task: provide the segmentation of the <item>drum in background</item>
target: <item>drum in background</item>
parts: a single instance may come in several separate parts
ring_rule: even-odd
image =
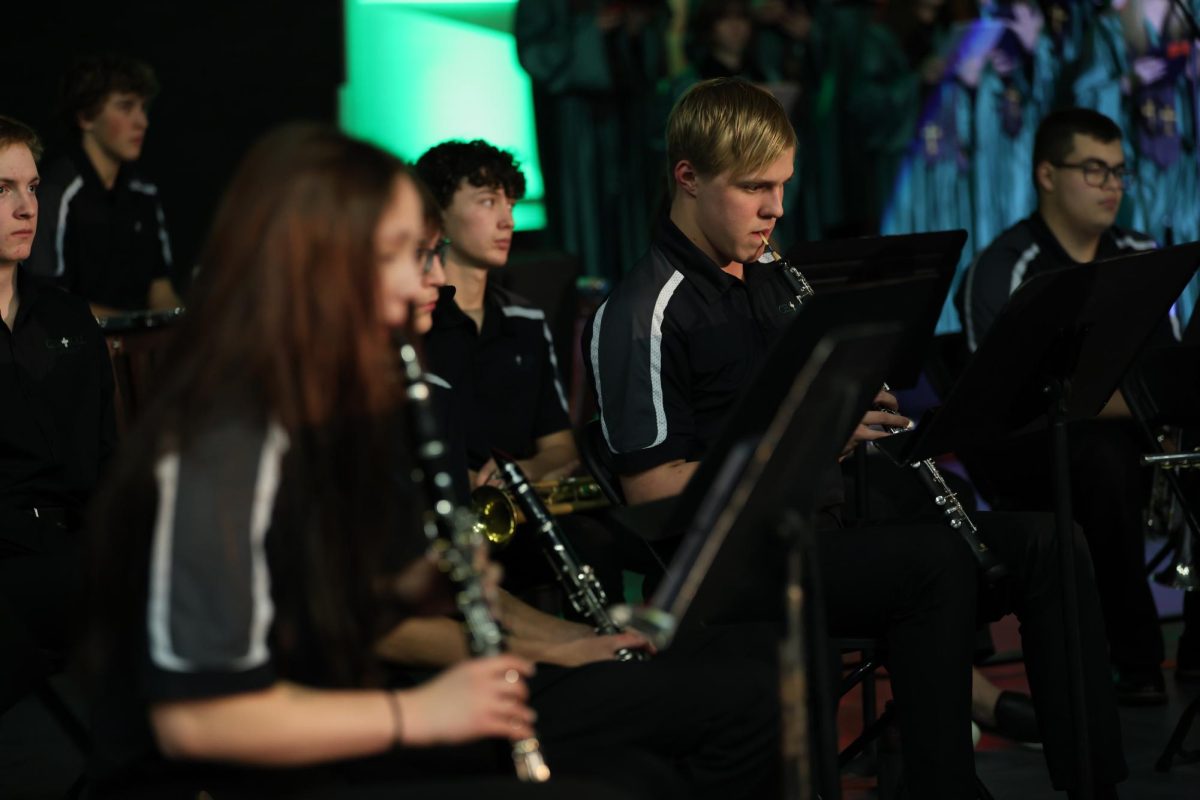
[[[183,308],[159,311],[139,311],[96,319],[104,333],[114,373],[115,385],[114,407],[118,431],[123,433],[131,427],[153,393],[157,370],[176,323],[184,312]]]

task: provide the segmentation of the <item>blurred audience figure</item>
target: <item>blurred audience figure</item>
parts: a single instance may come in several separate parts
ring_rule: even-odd
[[[141,61],[118,53],[82,57],[70,67],[61,86],[60,111],[68,133],[66,151],[50,162],[44,171],[40,197],[44,222],[28,264],[30,272],[53,279],[69,291],[88,300],[96,316],[109,316],[144,309],[169,309],[182,305],[170,279],[172,262],[170,242],[158,187],[137,167],[149,125],[148,108],[159,89],[153,68]]]
[[[665,168],[649,160],[655,88],[666,70],[664,35],[671,11],[663,0],[519,0],[515,14],[514,26],[519,60],[532,79],[540,159],[545,179],[545,205],[549,229],[557,244],[580,259],[585,274],[616,279],[648,245],[656,186],[665,183]]]

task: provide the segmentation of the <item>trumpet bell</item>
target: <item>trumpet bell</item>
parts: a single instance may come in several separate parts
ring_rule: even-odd
[[[511,540],[518,522],[516,510],[506,493],[498,488],[484,485],[474,490],[471,495],[471,506],[477,520],[475,526],[477,531],[495,547],[504,548]]]
[[[1195,564],[1182,561],[1178,561],[1165,569],[1155,574],[1155,581],[1162,585],[1175,589],[1185,591],[1194,591],[1200,588],[1200,576]]]
[[[471,509],[477,518],[476,530],[497,548],[503,548],[510,542],[517,526],[525,522],[525,516],[508,491],[488,484],[474,489],[471,495]],[[604,507],[609,504],[597,482],[590,478],[566,478],[531,484],[551,515],[564,515]]]

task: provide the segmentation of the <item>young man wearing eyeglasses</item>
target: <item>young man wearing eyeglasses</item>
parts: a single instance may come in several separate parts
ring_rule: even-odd
[[[1053,112],[1042,121],[1035,136],[1033,180],[1039,197],[1036,211],[1004,232],[981,253],[968,270],[958,298],[969,348],[974,351],[1011,294],[1026,279],[1049,270],[1073,266],[1134,251],[1155,248],[1155,242],[1147,236],[1119,228],[1114,224],[1125,190],[1132,184],[1133,172],[1126,164],[1121,130],[1110,118],[1089,109],[1073,108]]]
[[[1132,185],[1133,171],[1126,165],[1121,130],[1110,118],[1089,109],[1071,108],[1053,112],[1042,121],[1035,138],[1033,179],[1038,193],[1038,209],[1000,235],[970,266],[956,298],[970,350],[976,349],[1003,306],[1022,282],[1037,274],[1156,247],[1152,238],[1114,225],[1124,192]],[[1144,550],[1141,511],[1145,498],[1137,459],[1144,448],[1119,391],[1098,419],[1073,423],[1070,432],[1074,516],[1089,542],[1107,627],[1118,700],[1127,704],[1158,704],[1166,701],[1161,664],[1165,650],[1155,605],[1144,574]],[[993,448],[960,453],[976,476],[993,485],[995,505],[1010,510],[1053,510],[1053,494],[1045,434],[1033,434]]]

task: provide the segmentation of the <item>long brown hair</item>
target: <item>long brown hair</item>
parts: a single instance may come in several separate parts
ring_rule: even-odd
[[[264,137],[246,156],[218,208],[179,339],[186,351],[179,354],[189,387],[183,413],[205,407],[231,380],[259,388],[264,404],[286,429],[322,424],[334,413],[376,414],[391,403],[396,381],[387,366],[394,362],[377,313],[374,231],[399,177],[408,175],[405,166],[393,156],[321,124],[288,125]]]
[[[128,440],[94,507],[96,584],[99,588],[94,658],[110,660],[113,646],[137,636],[153,523],[153,465],[162,452],[184,448],[224,413],[251,413],[281,425],[289,436],[286,491],[276,505],[286,515],[274,540],[272,587],[276,602],[275,633],[282,646],[276,652],[288,677],[341,685],[359,684],[371,678],[370,643],[391,620],[377,588],[399,536],[420,534],[411,517],[416,501],[398,498],[396,453],[404,448],[392,421],[401,399],[395,359],[377,304],[376,227],[400,183],[414,178],[395,157],[324,125],[294,124],[269,133],[248,152],[227,189],[214,220],[188,311],[174,338],[155,401]],[[300,652],[288,643],[312,648]]]

